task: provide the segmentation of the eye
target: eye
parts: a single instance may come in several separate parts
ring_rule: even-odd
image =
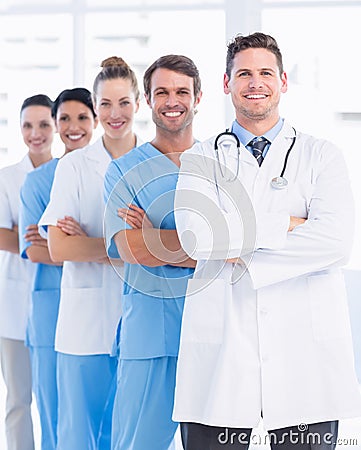
[[[89,116],[85,115],[80,115],[79,118],[80,121],[84,121],[89,119]]]
[[[267,76],[272,76],[272,73],[270,71],[264,70],[266,71],[262,71],[261,74]]]
[[[120,101],[120,106],[123,107],[125,107],[129,105],[130,103],[129,101],[125,100],[121,102]]]
[[[21,126],[25,129],[31,129],[32,125],[31,127],[31,124],[27,123],[25,123]]]
[[[57,120],[62,121],[64,122],[69,120],[69,117],[67,116],[62,116]]]
[[[104,108],[109,107],[110,107],[110,103],[108,102],[102,101],[100,104],[100,106]]]
[[[160,90],[156,92],[155,95],[156,96],[163,96],[167,95],[166,91],[162,90]]]
[[[41,122],[40,124],[40,128],[45,128],[50,127],[50,123],[46,122]]]
[[[240,77],[246,77],[250,75],[250,72],[246,71],[242,71],[244,72],[241,72],[237,75]]]

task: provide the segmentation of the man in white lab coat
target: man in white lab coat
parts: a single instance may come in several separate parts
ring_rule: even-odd
[[[231,95],[236,117],[231,130],[234,135],[221,136],[217,143],[218,157],[215,148],[215,138],[196,144],[181,156],[181,169],[177,187],[175,214],[180,241],[187,254],[198,262],[193,280],[189,281],[183,317],[174,413],[173,419],[181,422],[184,450],[247,449],[251,442],[251,431],[262,419],[272,448],[310,448],[334,449],[337,440],[338,420],[361,415],[361,398],[354,370],[353,353],[345,288],[341,270],[350,253],[353,231],[353,201],[343,154],[331,143],[296,131],[279,116],[279,97],[287,91],[287,78],[277,43],[271,36],[255,33],[248,36],[236,36],[228,46],[226,73],[224,77],[224,92]],[[234,144],[239,139],[238,155]]]

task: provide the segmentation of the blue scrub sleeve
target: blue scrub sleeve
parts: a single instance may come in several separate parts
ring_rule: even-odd
[[[42,204],[41,197],[37,192],[38,188],[36,184],[32,171],[26,177],[20,192],[19,226],[19,250],[22,258],[27,259],[26,250],[31,246],[31,242],[26,242],[24,238],[27,226],[38,223],[46,206]]]
[[[104,219],[104,234],[106,241],[106,247],[109,258],[121,258],[115,244],[114,237],[118,232],[127,229],[131,229],[131,227],[121,218],[117,215],[118,208],[126,208],[130,203],[134,203],[134,197],[129,188],[129,185],[126,183],[121,170],[116,160],[115,160],[110,163],[105,175],[104,188],[104,194],[106,205]]]

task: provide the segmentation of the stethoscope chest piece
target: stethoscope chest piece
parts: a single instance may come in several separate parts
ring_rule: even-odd
[[[288,183],[287,179],[283,177],[279,176],[280,177],[276,177],[272,178],[271,183],[272,188],[279,190],[285,189],[287,187]]]

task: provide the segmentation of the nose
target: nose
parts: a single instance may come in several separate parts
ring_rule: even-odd
[[[255,89],[259,89],[257,88],[263,87],[263,81],[261,76],[257,74],[253,74],[250,79],[249,82],[249,87]]]
[[[69,130],[73,130],[78,129],[78,122],[75,120],[71,120],[68,125]]]
[[[40,128],[39,128],[35,126],[33,127],[32,127],[31,131],[31,135],[33,138],[38,136],[42,133],[40,133]]]
[[[174,92],[169,92],[167,97],[166,104],[169,107],[173,107],[178,104],[178,98],[176,93]]]
[[[119,105],[112,105],[110,113],[111,118],[116,118],[120,116],[121,114],[121,109]]]

